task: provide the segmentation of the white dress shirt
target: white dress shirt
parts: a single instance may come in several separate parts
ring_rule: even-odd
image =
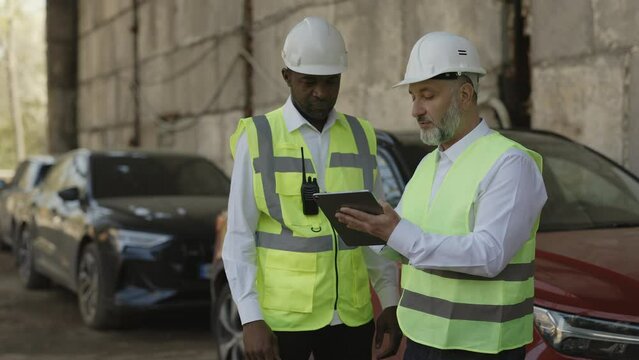
[[[533,159],[519,149],[509,149],[498,159],[478,186],[475,203],[469,214],[471,233],[464,235],[444,235],[425,232],[417,225],[402,219],[391,235],[387,244],[407,259],[415,268],[448,270],[486,277],[493,277],[499,274],[528,239],[533,226],[547,198],[546,192],[542,177]],[[472,131],[446,150],[438,152],[437,167],[430,196],[431,202],[450,168],[467,147],[478,139],[494,132],[482,120]],[[402,209],[401,200],[396,209],[401,217]]]
[[[224,242],[222,254],[225,270],[232,295],[237,305],[242,324],[263,319],[255,286],[257,272],[255,234],[259,217],[259,211],[255,201],[253,187],[253,171],[246,133],[240,136],[236,146],[234,165],[231,178],[231,186],[229,199],[227,232]],[[319,187],[322,192],[325,188],[325,170],[329,152],[329,129],[336,123],[336,112],[332,110],[321,133],[297,112],[289,96],[283,108],[284,121],[289,132],[299,129],[311,153],[314,163]],[[380,300],[382,307],[395,306],[399,299],[398,272],[396,264],[376,254],[367,247],[362,247],[371,282]],[[374,186],[374,193],[379,200],[384,199],[381,182],[378,176]],[[336,311],[332,324],[341,323]]]

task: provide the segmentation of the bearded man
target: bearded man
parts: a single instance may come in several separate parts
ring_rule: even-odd
[[[449,33],[438,32],[427,34],[416,43],[411,53],[404,80],[396,86],[407,86],[412,99],[412,114],[419,125],[423,142],[439,147],[423,159],[407,186],[396,211],[384,203],[384,214],[372,215],[343,207],[337,217],[349,227],[370,233],[386,241],[384,252],[390,247],[409,261],[402,269],[402,296],[396,313],[401,329],[408,339],[404,359],[525,359],[525,345],[532,342],[535,239],[540,212],[547,198],[541,172],[542,160],[540,155],[490,129],[480,117],[477,102],[478,79],[486,72],[480,65],[478,52],[472,43],[465,38]]]

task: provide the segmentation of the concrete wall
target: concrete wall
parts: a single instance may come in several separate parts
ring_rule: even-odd
[[[141,144],[142,148],[164,148],[200,153],[229,168],[226,142],[234,122],[240,118],[243,101],[242,65],[237,55],[241,46],[240,28],[242,21],[241,2],[230,2],[222,0],[157,0],[153,1],[139,1],[139,40]],[[134,134],[134,99],[132,90],[133,76],[133,32],[134,14],[131,0],[80,0],[79,19],[79,91],[78,110],[80,146],[92,148],[126,148]],[[222,90],[219,97],[214,95],[218,90]]]
[[[344,74],[338,110],[367,117],[375,126],[385,129],[414,129],[409,98],[404,89],[391,88],[402,76],[411,46],[423,33],[436,30],[456,32],[468,37],[478,45],[484,66],[490,72],[481,82],[480,100],[498,96],[499,75],[512,57],[509,41],[512,9],[501,0],[384,0],[372,2],[367,0],[253,0],[253,45],[252,98],[254,113],[262,113],[282,104],[289,92],[279,75],[282,64],[280,53],[284,37],[293,25],[307,15],[324,16],[342,31],[349,53],[349,70]],[[639,140],[639,60],[639,2],[630,0],[524,0],[531,41],[530,60],[532,71],[532,127],[556,131],[593,147],[639,173]],[[218,162],[228,171],[231,166],[227,139],[243,115],[246,90],[242,30],[244,1],[207,0],[139,0],[139,47],[142,147],[174,149],[200,153]],[[79,0],[79,83],[77,108],[80,146],[95,148],[126,147],[133,135],[134,103],[131,88],[133,77],[133,0]]]
[[[479,7],[475,0],[385,0],[372,2],[368,0],[253,0],[253,58],[255,65],[252,77],[254,113],[262,113],[281,105],[289,93],[279,73],[283,63],[280,54],[283,41],[290,28],[306,16],[317,15],[325,17],[340,29],[346,41],[349,54],[349,69],[343,76],[341,92],[337,107],[342,111],[366,117],[377,127],[387,129],[416,129],[410,115],[410,99],[405,89],[391,89],[392,85],[401,80],[412,45],[424,32],[445,30],[462,34],[476,43],[489,73],[482,81],[481,94],[483,98],[498,95],[497,77],[504,60],[504,1],[484,0]],[[210,0],[139,0],[139,49],[142,134],[141,143],[143,148],[166,148],[199,153],[213,159],[229,171],[232,165],[228,149],[228,138],[243,115],[245,93],[242,30],[244,1]],[[125,148],[133,135],[134,103],[131,88],[133,77],[133,0],[79,0],[79,79],[78,120],[80,146],[92,148]]]
[[[639,2],[632,0],[535,0],[531,2],[529,21],[530,25],[532,78],[532,127],[556,131],[594,148],[615,160],[621,162],[632,171],[639,174],[639,120]]]

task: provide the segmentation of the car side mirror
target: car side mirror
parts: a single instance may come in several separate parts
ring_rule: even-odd
[[[72,187],[70,188],[64,189],[58,192],[59,197],[63,200],[66,201],[75,201],[80,199],[80,193],[78,188],[76,187]]]

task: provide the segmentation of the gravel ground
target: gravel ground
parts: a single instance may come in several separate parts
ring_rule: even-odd
[[[19,281],[13,258],[8,252],[0,252],[0,360],[86,360],[103,359],[128,360],[148,358],[165,360],[169,359],[210,360],[217,359],[209,329],[209,315],[207,311],[172,313],[158,313],[134,316],[129,328],[123,330],[99,332],[88,328],[82,324],[74,294],[58,286],[53,286],[49,289],[33,291],[23,289]]]

